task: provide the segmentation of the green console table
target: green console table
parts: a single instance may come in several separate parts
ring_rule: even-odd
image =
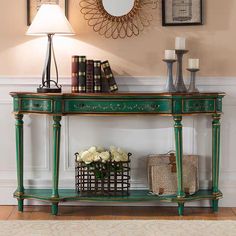
[[[173,202],[178,204],[178,211],[179,215],[183,215],[184,207],[185,202],[201,200],[211,200],[212,204],[212,208],[215,213],[218,209],[218,202],[222,195],[218,187],[219,177],[220,141],[220,119],[222,111],[222,99],[225,93],[201,93],[197,94],[165,93],[120,93],[86,94],[72,94],[68,93],[56,94],[42,94],[22,92],[14,92],[10,93],[14,100],[14,105],[16,140],[17,186],[14,196],[18,201],[18,210],[23,212],[23,203],[24,199],[37,199],[51,203],[52,207],[52,214],[57,215],[59,203],[69,201],[99,201],[126,202],[149,201],[158,201]],[[62,116],[71,115],[108,115],[112,116],[121,115],[149,115],[172,116],[174,123],[176,154],[177,177],[178,189],[176,194],[171,196],[158,196],[149,194],[148,190],[132,190],[128,197],[83,197],[76,193],[74,189],[58,189],[60,153],[60,137],[61,125],[60,123]],[[195,195],[185,195],[183,188],[182,159],[183,154],[182,141],[182,117],[192,115],[212,115],[212,189],[200,190]],[[24,156],[23,152],[24,148],[23,135],[23,116],[31,113],[51,115],[53,119],[53,164],[52,189],[25,189],[23,176],[24,172],[23,163]]]

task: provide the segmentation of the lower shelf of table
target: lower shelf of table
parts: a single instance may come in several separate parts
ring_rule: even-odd
[[[26,189],[24,194],[20,194],[16,191],[13,196],[19,199],[35,199],[50,202],[82,201],[89,202],[132,202],[151,201],[155,201],[174,202],[178,203],[179,202],[185,202],[203,200],[217,200],[223,197],[222,192],[216,193],[218,194],[213,194],[211,190],[200,190],[192,195],[188,195],[183,198],[177,198],[176,195],[163,196],[159,196],[150,194],[148,190],[131,190],[129,196],[96,196],[84,197],[79,194],[73,189],[63,189],[59,190],[59,198],[51,198],[51,189]]]

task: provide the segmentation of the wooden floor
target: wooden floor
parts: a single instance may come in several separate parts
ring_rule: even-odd
[[[58,216],[52,216],[50,213],[50,206],[26,206],[24,213],[19,213],[16,206],[0,206],[0,220],[131,220],[138,219],[138,220],[147,219],[154,220],[152,219],[165,220],[236,220],[236,208],[220,208],[219,213],[212,213],[211,208],[185,208],[185,216],[181,217],[177,216],[177,208],[173,207],[96,207],[92,206],[88,207],[82,206],[79,207],[75,206],[60,206]]]

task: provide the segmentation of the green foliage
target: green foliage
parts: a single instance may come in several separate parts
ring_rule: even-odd
[[[123,168],[122,162],[110,162],[112,161],[104,163],[102,162],[93,162],[89,164],[86,164],[86,166],[89,170],[91,172],[94,174],[96,179],[104,179],[108,178],[111,173],[115,173],[120,174],[118,173],[122,172]]]

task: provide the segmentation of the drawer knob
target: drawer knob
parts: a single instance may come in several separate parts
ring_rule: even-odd
[[[74,108],[81,108],[85,107],[85,104],[80,103],[78,104],[74,104]]]
[[[36,103],[37,104],[32,105],[37,108],[40,107],[40,104]]]
[[[153,104],[151,106],[152,109],[158,109],[160,106],[161,105]]]

